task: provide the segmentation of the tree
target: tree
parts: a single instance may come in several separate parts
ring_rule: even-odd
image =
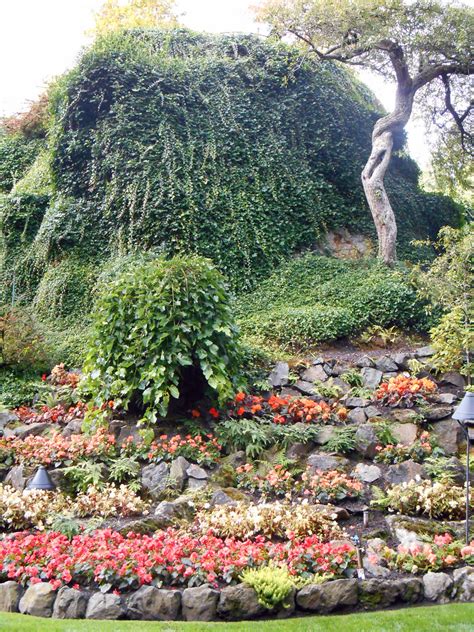
[[[174,10],[175,0],[127,0],[126,4],[118,0],[106,0],[100,10],[96,15],[94,34],[100,36],[116,30],[143,28],[170,27],[177,25],[177,19]]]
[[[465,149],[472,145],[472,137],[466,129],[472,105],[466,98],[466,88],[470,74],[474,69],[472,46],[474,39],[474,11],[465,5],[452,2],[448,5],[437,0],[264,0],[257,12],[258,19],[269,24],[277,37],[291,36],[320,61],[327,60],[370,69],[396,82],[396,97],[394,110],[378,119],[372,132],[372,150],[362,173],[362,183],[377,231],[379,246],[379,257],[390,266],[396,259],[396,244],[397,228],[395,216],[384,186],[384,177],[390,162],[395,134],[399,133],[410,119],[416,98],[422,108],[428,102],[432,94],[441,89],[444,96],[443,116],[448,114],[454,120]]]

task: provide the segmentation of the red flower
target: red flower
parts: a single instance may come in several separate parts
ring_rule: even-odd
[[[191,412],[193,418],[197,418],[201,417],[201,413],[197,409],[193,409]]]
[[[212,406],[209,410],[209,414],[214,418],[217,419],[219,416],[219,412],[213,407]]]
[[[47,376],[46,374],[42,374],[41,379],[42,381],[46,381],[47,380]]]

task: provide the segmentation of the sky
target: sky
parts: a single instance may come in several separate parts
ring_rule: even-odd
[[[20,111],[41,93],[48,80],[72,67],[80,51],[89,41],[85,32],[93,26],[95,13],[101,6],[103,0],[0,0],[0,92],[0,117]],[[181,21],[190,28],[211,32],[264,32],[264,28],[253,21],[253,15],[249,5],[257,4],[257,0],[177,0],[178,12],[182,14]],[[424,138],[424,131],[421,122],[411,121],[407,126],[409,151],[423,168],[428,164],[429,151]],[[394,97],[394,88],[366,71],[362,77],[386,108],[391,109]]]

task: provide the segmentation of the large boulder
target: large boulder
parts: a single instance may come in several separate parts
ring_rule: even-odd
[[[378,387],[381,381],[383,376],[383,372],[375,368],[367,367],[363,367],[361,371],[361,375],[363,380],[363,385],[367,388],[374,390]]]
[[[277,362],[275,366],[271,372],[268,379],[269,383],[272,388],[280,388],[287,385],[289,381],[289,366],[287,362]]]
[[[366,609],[373,609],[384,608],[394,603],[398,600],[400,594],[397,582],[388,580],[384,581],[380,579],[370,579],[360,582],[359,587],[359,603]]]
[[[0,612],[17,612],[20,599],[21,595],[21,587],[17,582],[13,581],[7,581],[0,584]]]
[[[362,463],[358,463],[354,469],[351,473],[351,475],[358,478],[362,481],[366,483],[372,483],[381,478],[382,474],[381,470],[378,466],[374,465],[370,465]]]
[[[329,454],[313,453],[308,457],[307,462],[308,467],[313,474],[316,470],[327,471],[337,469],[343,469],[348,467],[350,463],[349,460],[344,457],[328,455]]]
[[[182,491],[188,478],[187,470],[190,466],[190,464],[183,456],[179,456],[171,462],[169,474],[171,485],[180,491]]]
[[[406,446],[411,446],[416,441],[418,433],[418,425],[411,423],[395,423],[391,425],[391,430],[393,435],[397,442],[402,444]]]
[[[158,528],[166,528],[173,525],[176,520],[188,520],[192,518],[194,514],[194,508],[192,504],[190,504],[190,499],[184,495],[172,501],[162,501],[155,510],[153,518]]]
[[[254,618],[267,612],[265,608],[258,602],[258,598],[254,589],[242,583],[234,586],[225,587],[221,591],[217,609],[218,615],[227,620],[238,620]]]
[[[53,611],[53,607],[56,596],[56,591],[49,582],[41,582],[29,586],[19,602],[19,609],[20,613],[40,617],[51,617]]]
[[[104,594],[100,592],[94,592],[91,596],[87,605],[85,617],[87,619],[102,620],[117,620],[122,618],[125,616],[126,610],[119,595],[111,594]]]
[[[206,584],[198,587],[186,588],[182,595],[182,608],[183,616],[186,621],[211,621],[215,619],[217,610],[217,605],[220,593]]]
[[[324,382],[328,380],[328,375],[324,369],[323,366],[318,364],[319,365],[312,366],[305,370],[301,376],[302,380],[308,382],[312,383],[317,382]]]
[[[453,577],[455,588],[455,594],[457,599],[464,602],[470,602],[474,601],[474,567],[463,567],[454,570]]]
[[[436,439],[440,447],[444,450],[446,454],[452,455],[456,455],[464,438],[463,431],[458,422],[452,419],[445,419],[434,424],[433,427],[432,434]]]
[[[181,592],[173,590],[158,589],[152,586],[142,586],[127,598],[128,618],[136,620],[156,620],[169,621],[176,620],[180,611],[181,603]]]
[[[365,423],[367,418],[365,409],[361,407],[357,407],[350,410],[349,411],[347,416],[348,420],[356,424],[361,425]]]
[[[447,573],[439,572],[428,572],[423,577],[424,594],[426,599],[440,603],[445,603],[449,602],[451,593],[453,586],[453,580]]]
[[[141,480],[143,488],[145,488],[153,499],[157,500],[161,499],[165,490],[170,484],[169,466],[164,462],[157,464],[152,464],[145,466],[142,470]]]
[[[411,460],[407,460],[407,461],[397,464],[390,465],[387,470],[384,476],[386,481],[392,484],[398,484],[411,481],[417,477],[423,478],[425,477],[424,470],[422,465]]]
[[[63,585],[59,590],[54,605],[52,617],[59,619],[81,619],[85,617],[88,600],[86,594],[78,590]]]
[[[397,372],[399,368],[397,364],[390,356],[386,355],[376,359],[375,365],[376,369],[377,369],[383,373],[393,372]]]
[[[377,453],[376,447],[380,444],[379,440],[373,425],[369,423],[359,426],[355,434],[355,450],[364,458],[373,459]]]
[[[307,396],[312,396],[319,395],[316,386],[311,382],[303,380],[299,380],[294,384],[294,388],[300,393]],[[283,396],[283,391],[282,394]]]
[[[358,600],[358,584],[356,579],[341,579],[327,582],[323,584],[309,584],[297,592],[296,601],[298,606],[304,610],[322,613],[329,613],[335,610],[356,605]]]

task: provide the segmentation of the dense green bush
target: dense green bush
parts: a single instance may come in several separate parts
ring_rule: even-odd
[[[32,403],[45,388],[44,384],[39,373],[31,371],[21,371],[10,369],[0,368],[0,408],[4,406],[11,409],[24,405],[28,405]]]
[[[8,193],[12,188],[23,176],[35,159],[42,144],[40,140],[29,140],[25,138],[20,134],[9,134],[0,128],[0,193]]]
[[[42,330],[30,310],[24,308],[5,306],[0,306],[0,368],[6,368],[18,370],[37,368],[39,370],[48,366],[48,354]]]
[[[406,281],[402,270],[390,271],[373,261],[347,261],[310,254],[296,258],[280,267],[253,292],[238,298],[237,305],[240,325],[245,334],[269,341],[275,340],[283,344],[296,348],[344,337],[361,331],[373,323],[384,327],[396,324],[402,328],[426,329],[427,321],[423,306],[415,291]]]
[[[222,401],[231,396],[238,386],[240,352],[230,304],[222,275],[212,265],[210,261],[200,257],[177,257],[167,260],[161,257],[132,267],[102,289],[98,299],[94,319],[94,331],[85,368],[87,375],[86,386],[95,397],[98,405],[111,399],[127,408],[131,406],[144,406],[144,420],[154,422],[158,414],[165,415],[172,400],[184,399],[184,404],[189,404],[189,398],[202,396],[204,385]]]

